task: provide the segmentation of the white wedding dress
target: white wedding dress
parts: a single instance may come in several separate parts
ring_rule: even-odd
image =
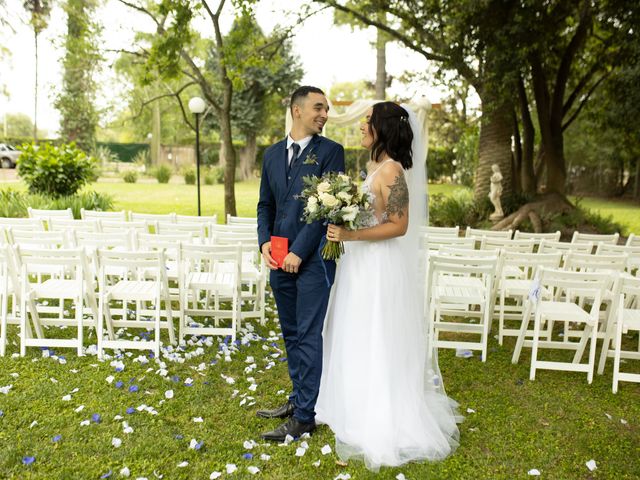
[[[426,364],[427,337],[423,317],[423,295],[416,289],[423,288],[418,278],[417,258],[407,255],[406,237],[378,241],[353,241],[344,243],[345,252],[340,258],[325,320],[324,333],[323,372],[316,409],[318,422],[327,424],[335,433],[337,453],[341,459],[360,458],[370,470],[378,470],[380,466],[397,466],[411,461],[444,459],[457,448],[459,432],[456,423],[462,419],[455,412],[456,404],[446,396],[437,364],[437,357]],[[373,224],[381,221],[381,202],[373,200],[377,217]],[[370,189],[377,170],[364,181],[363,189]]]

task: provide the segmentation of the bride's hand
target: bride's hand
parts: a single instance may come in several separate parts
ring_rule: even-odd
[[[329,241],[339,242],[344,241],[348,241],[352,238],[350,237],[351,232],[343,227],[331,224],[329,223],[326,236]]]

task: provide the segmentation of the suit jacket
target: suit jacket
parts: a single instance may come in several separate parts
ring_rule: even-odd
[[[340,144],[316,134],[307,146],[300,154],[287,173],[288,158],[285,139],[269,147],[264,153],[259,201],[257,206],[258,238],[260,246],[270,240],[271,235],[286,237],[289,241],[289,250],[306,262],[310,259],[313,252],[317,250],[326,232],[326,227],[320,221],[307,224],[302,220],[304,204],[297,197],[303,189],[303,177],[313,175],[320,177],[327,171],[345,171],[344,150]]]

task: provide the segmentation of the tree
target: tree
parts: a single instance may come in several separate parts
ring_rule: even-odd
[[[65,56],[63,60],[64,71],[62,85],[62,89],[55,102],[55,106],[61,113],[61,135],[68,141],[73,141],[82,149],[88,152],[94,147],[96,129],[98,121],[98,113],[94,105],[97,86],[94,79],[99,67],[101,57],[98,50],[97,39],[99,28],[91,19],[91,15],[97,5],[96,0],[67,0],[65,6],[67,17],[67,32],[65,40]]]
[[[30,22],[34,32],[35,60],[34,104],[33,135],[34,141],[37,141],[38,135],[37,124],[38,102],[38,43],[38,38],[40,34],[47,26],[50,14],[50,5],[49,0],[24,0],[24,7],[31,16]]]
[[[27,114],[21,113],[6,113],[6,131],[4,136],[8,138],[19,139],[24,139],[30,137],[33,133],[33,123],[31,119]],[[40,137],[46,133],[40,130],[38,133]]]
[[[236,56],[241,57],[258,53],[254,61],[240,69],[232,107],[232,125],[235,132],[240,132],[246,145],[240,150],[239,172],[241,179],[246,179],[253,175],[257,146],[257,138],[262,132],[269,116],[281,117],[277,124],[282,125],[283,109],[282,103],[290,94],[301,79],[303,72],[298,59],[293,55],[289,42],[281,39],[278,32],[266,37],[255,20],[251,15],[243,15],[236,18],[224,41],[228,49],[234,51]],[[206,67],[214,74],[213,78],[219,78],[217,51],[211,48]],[[208,117],[211,128],[218,128],[218,118]],[[221,86],[215,82],[213,88],[219,92]],[[227,159],[221,158],[222,163]]]

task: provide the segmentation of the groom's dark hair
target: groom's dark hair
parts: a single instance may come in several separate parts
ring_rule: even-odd
[[[313,86],[300,86],[295,90],[291,96],[290,105],[291,111],[295,103],[296,104],[300,104],[304,98],[308,96],[309,93],[317,93],[322,95],[326,95],[321,89]]]

